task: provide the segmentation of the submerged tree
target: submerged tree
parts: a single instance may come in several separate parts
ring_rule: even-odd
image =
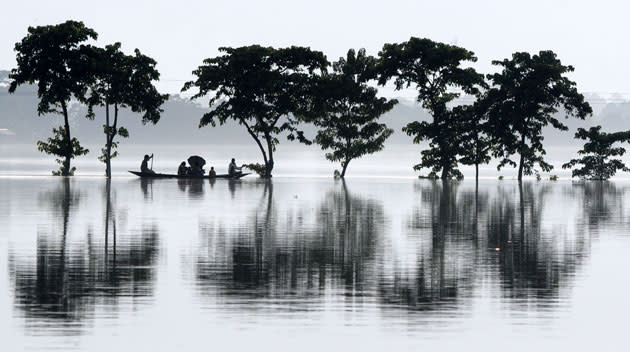
[[[611,133],[601,132],[601,126],[595,126],[587,130],[583,128],[579,128],[575,135],[576,139],[587,140],[582,150],[577,153],[583,156],[578,159],[573,159],[563,165],[562,169],[572,168],[577,165],[582,165],[582,168],[572,169],[572,177],[577,177],[592,180],[606,180],[615,175],[618,170],[626,171],[630,171],[620,159],[609,159],[612,157],[625,155],[625,149],[622,147],[612,147],[614,143],[630,141],[630,131]]]
[[[106,176],[111,178],[111,159],[118,155],[117,148],[118,142],[114,140],[117,135],[125,138],[130,135],[124,127],[118,125],[119,109],[128,108],[137,113],[143,113],[142,120],[143,124],[150,122],[154,124],[158,122],[163,111],[160,107],[168,97],[159,93],[152,82],[159,80],[159,73],[155,68],[156,62],[151,58],[142,54],[137,48],[134,55],[126,55],[120,51],[120,42],[102,48],[91,47],[92,72],[94,80],[90,87],[90,94],[87,100],[89,117],[94,118],[94,106],[105,106],[105,122],[103,126],[106,137],[106,144],[99,159],[106,164]],[[113,120],[110,121],[110,108],[113,108]]]
[[[487,110],[486,101],[484,96],[480,96],[474,104],[455,107],[453,111],[459,118],[459,122],[462,132],[460,136],[462,148],[460,162],[465,165],[475,165],[475,180],[478,182],[480,164],[487,164],[491,159],[491,153],[492,143],[488,127]]]
[[[456,115],[447,105],[461,94],[451,90],[456,89],[467,94],[477,94],[480,87],[485,86],[483,75],[479,74],[472,68],[461,68],[462,63],[477,61],[474,53],[463,48],[429,40],[412,37],[409,41],[397,44],[385,44],[380,54],[379,84],[383,85],[393,77],[396,91],[414,85],[418,92],[417,101],[430,112],[433,118],[432,122],[416,121],[408,124],[403,130],[410,136],[414,136],[414,144],[428,140],[430,149],[422,151],[422,158],[420,163],[414,166],[415,171],[424,168],[432,169],[430,176],[436,176],[440,171],[442,180],[454,177],[459,178],[463,177],[457,166],[457,158],[462,149],[460,138],[462,134],[461,126],[457,121]]]
[[[292,116],[299,111],[308,93],[313,73],[325,70],[329,63],[321,52],[302,47],[293,47],[277,49],[254,45],[238,48],[225,47],[218,49],[224,54],[207,60],[193,72],[197,79],[184,84],[183,92],[195,87],[199,90],[192,99],[212,94],[209,104],[211,110],[201,118],[200,127],[210,124],[214,127],[217,122],[222,125],[231,119],[244,127],[257,144],[263,156],[264,165],[250,165],[264,177],[271,177],[274,166],[274,152],[279,141],[277,137],[283,131],[289,131],[289,138],[304,140],[302,132],[297,130],[296,119]]]
[[[14,93],[19,85],[37,83],[39,102],[37,109],[39,115],[51,113],[61,114],[64,119],[64,125],[53,129],[54,136],[46,141],[38,141],[38,150],[58,157],[57,162],[61,165],[59,170],[52,173],[61,176],[73,175],[75,168],[71,166],[71,159],[77,156],[87,154],[88,150],[81,147],[77,138],[73,138],[71,134],[68,112],[70,102],[73,97],[79,100],[83,99],[87,91],[88,67],[84,42],[88,40],[97,38],[97,33],[80,22],[74,21],[67,21],[61,24],[28,28],[28,34],[19,42],[15,46],[17,67],[11,71],[9,92]]]
[[[382,150],[386,139],[394,132],[385,125],[377,122],[380,116],[393,108],[397,101],[377,97],[377,89],[371,87],[366,84],[373,76],[376,60],[372,57],[366,55],[365,50],[361,49],[357,52],[350,48],[345,58],[341,57],[338,61],[333,64],[333,73],[320,78],[312,95],[314,102],[313,109],[305,112],[307,121],[313,122],[315,126],[319,127],[314,141],[324,150],[332,150],[325,155],[328,160],[341,163],[342,170],[340,176],[344,178],[348,165],[351,160]]]
[[[545,173],[554,168],[544,160],[545,151],[543,144],[542,128],[551,124],[555,129],[565,130],[569,129],[558,118],[557,114],[561,108],[566,118],[573,117],[584,119],[592,113],[590,105],[584,100],[584,96],[577,91],[575,83],[567,78],[566,74],[575,70],[572,66],[564,66],[552,51],[540,51],[537,55],[521,52],[513,53],[512,58],[493,62],[493,64],[502,67],[502,72],[488,75],[494,86],[487,92],[491,107],[489,112],[491,128],[498,147],[495,152],[495,156],[502,158],[499,169],[507,165],[518,166],[518,179],[521,180],[523,175],[531,175],[537,163]],[[518,164],[510,158],[515,154],[519,154]]]

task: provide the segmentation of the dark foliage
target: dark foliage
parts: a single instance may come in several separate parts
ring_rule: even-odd
[[[17,67],[11,71],[9,92],[14,93],[19,85],[37,83],[37,92],[39,99],[37,110],[39,115],[51,113],[63,115],[64,124],[61,128],[53,130],[54,136],[46,142],[38,141],[38,150],[60,157],[61,168],[53,174],[67,176],[72,174],[71,159],[77,156],[87,153],[87,149],[81,148],[77,139],[72,137],[70,127],[68,113],[68,105],[73,97],[79,100],[83,100],[85,96],[89,82],[89,64],[85,45],[80,44],[88,40],[97,38],[97,33],[80,22],[74,21],[67,21],[60,24],[47,26],[29,27],[27,35],[15,45]]]
[[[472,68],[462,68],[462,63],[477,61],[474,53],[463,48],[433,41],[429,39],[412,37],[409,41],[397,44],[385,44],[379,55],[380,59],[379,72],[379,84],[383,85],[393,77],[396,90],[414,86],[418,92],[417,101],[433,115],[433,121],[429,122],[416,121],[409,124],[402,130],[414,138],[414,143],[429,141],[429,149],[422,152],[421,162],[413,167],[416,171],[425,168],[431,169],[430,176],[434,176],[441,172],[441,179],[458,178],[463,177],[457,166],[457,158],[462,149],[460,141],[461,131],[457,116],[447,104],[459,96],[461,92],[468,94],[478,94],[479,88],[485,85],[483,75],[479,74]],[[457,88],[458,92],[452,91]]]
[[[313,105],[303,116],[319,128],[314,140],[324,150],[330,150],[326,155],[327,159],[333,162],[340,162],[342,170],[339,176],[344,177],[348,166],[351,160],[380,151],[384,148],[384,142],[394,132],[384,124],[377,122],[380,116],[393,108],[397,101],[377,97],[377,89],[371,87],[366,84],[374,75],[376,61],[372,56],[367,56],[364,49],[357,51],[350,49],[346,55],[333,64],[333,72],[318,79],[312,95]]]
[[[201,118],[200,126],[222,124],[229,120],[234,120],[246,128],[251,137],[255,140],[263,156],[265,167],[265,177],[271,177],[274,164],[273,152],[279,142],[277,136],[284,131],[289,131],[289,139],[305,140],[302,132],[297,130],[297,121],[293,115],[302,109],[302,104],[306,101],[313,74],[326,70],[328,63],[323,53],[302,47],[276,48],[254,45],[236,48],[224,47],[219,49],[223,55],[207,59],[193,73],[197,78],[185,84],[182,91],[187,91],[194,87],[199,90],[192,98],[197,98],[212,94],[209,104],[211,110]]]
[[[518,179],[521,180],[523,174],[530,175],[534,173],[536,164],[546,173],[554,167],[544,160],[545,151],[543,144],[542,128],[549,125],[561,130],[567,130],[567,126],[558,119],[557,114],[561,109],[566,118],[573,117],[584,119],[592,113],[590,105],[584,100],[584,96],[578,92],[575,83],[567,78],[566,74],[574,71],[573,66],[564,66],[552,51],[540,51],[537,55],[521,52],[513,53],[512,58],[492,62],[503,69],[500,73],[487,75],[493,86],[488,92],[490,125],[497,147],[494,154],[501,159],[499,170],[506,165],[519,166]],[[513,154],[519,154],[520,158],[518,162],[511,159]]]
[[[88,116],[94,118],[93,106],[105,106],[105,123],[103,127],[106,138],[106,144],[99,159],[106,164],[106,176],[111,178],[111,159],[118,155],[116,149],[119,143],[113,139],[118,135],[125,138],[130,135],[124,127],[118,125],[119,108],[128,108],[137,113],[143,113],[142,118],[143,123],[149,122],[155,124],[159,121],[162,112],[161,105],[168,99],[168,95],[159,94],[153,82],[159,80],[159,72],[155,69],[156,61],[136,49],[134,55],[127,55],[120,51],[120,43],[115,43],[104,48],[90,47],[90,55],[92,82],[89,87],[90,91],[86,101],[88,105]],[[113,121],[110,122],[110,107],[113,107]]]
[[[606,180],[615,175],[618,170],[626,171],[630,171],[620,159],[611,159],[611,157],[621,156],[625,154],[625,149],[622,147],[613,147],[614,143],[630,141],[630,131],[611,133],[601,132],[601,126],[595,126],[587,130],[583,128],[579,128],[575,135],[576,139],[586,140],[583,149],[577,152],[583,157],[577,159],[573,159],[563,165],[564,169],[576,167],[574,166],[579,165],[582,167],[572,170],[572,177],[577,177],[592,180]]]

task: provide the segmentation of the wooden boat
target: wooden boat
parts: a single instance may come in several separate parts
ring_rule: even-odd
[[[234,176],[230,176],[227,174],[218,174],[214,176],[205,175],[201,176],[180,175],[174,174],[150,173],[143,173],[139,171],[128,171],[131,173],[142,178],[165,178],[188,179],[239,179],[252,173],[242,173]]]

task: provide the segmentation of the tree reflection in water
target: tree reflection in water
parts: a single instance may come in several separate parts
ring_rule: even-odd
[[[408,222],[408,236],[412,238],[411,245],[416,245],[415,266],[408,270],[395,269],[382,276],[379,285],[379,295],[384,304],[402,306],[416,310],[453,309],[461,296],[470,297],[472,293],[475,268],[478,261],[478,215],[485,212],[485,200],[488,196],[475,190],[467,190],[459,192],[459,183],[449,181],[439,182],[422,182],[415,185],[421,203],[414,208]]]
[[[487,261],[494,264],[500,275],[504,295],[511,298],[524,309],[535,299],[543,299],[547,301],[558,297],[561,284],[573,277],[589,250],[589,239],[579,235],[570,237],[565,224],[546,228],[542,226],[545,217],[551,210],[545,207],[547,197],[552,188],[550,183],[523,182],[517,185],[517,197],[506,188],[499,187],[496,198],[491,202],[487,226],[488,245],[489,251]]]
[[[582,236],[568,236],[566,224],[543,226],[548,215],[544,205],[552,187],[549,183],[502,184],[496,187],[462,187],[459,183],[419,182],[414,185],[419,202],[409,213],[402,234],[409,253],[404,256],[392,248],[390,217],[381,201],[352,194],[350,186],[340,182],[323,195],[320,204],[314,207],[311,202],[276,201],[273,182],[267,181],[256,186],[261,188],[261,197],[256,208],[249,217],[237,226],[215,224],[201,227],[202,245],[196,259],[195,270],[196,280],[202,295],[251,299],[270,297],[289,298],[322,298],[326,292],[335,292],[361,303],[363,297],[375,298],[382,307],[401,308],[416,311],[464,311],[478,291],[482,278],[489,278],[498,285],[505,296],[515,298],[515,309],[523,309],[530,299],[553,299],[558,297],[562,283],[572,279],[589,250],[589,240]],[[405,207],[391,210],[407,212]]]
[[[66,334],[75,329],[78,334],[82,325],[75,322],[83,322],[93,315],[96,305],[107,305],[116,306],[121,296],[136,299],[152,295],[155,278],[159,234],[156,225],[146,225],[139,231],[124,231],[122,238],[116,222],[115,197],[109,180],[103,188],[104,230],[102,239],[95,239],[91,223],[84,238],[77,233],[72,221],[78,220],[79,206],[87,201],[69,178],[62,178],[54,191],[41,193],[38,198],[41,205],[49,209],[51,215],[60,220],[60,229],[56,231],[43,226],[38,227],[36,257],[19,256],[9,252],[9,266],[15,293],[15,306],[24,312],[28,324],[32,324],[34,328],[51,320],[62,323]]]
[[[263,189],[258,205],[244,225],[236,228],[237,233],[231,233],[223,227],[210,226],[202,227],[203,244],[196,265],[197,280],[205,293],[209,287],[216,287],[222,295],[233,295],[258,297],[279,296],[316,296],[322,294],[325,288],[342,289],[349,295],[362,293],[365,282],[373,279],[373,271],[365,275],[373,260],[378,234],[383,233],[384,214],[382,205],[375,201],[352,196],[345,183],[341,182],[325,195],[321,204],[315,208],[305,207],[290,208],[280,215],[275,201],[273,180],[259,184]],[[225,258],[216,253],[230,253]]]

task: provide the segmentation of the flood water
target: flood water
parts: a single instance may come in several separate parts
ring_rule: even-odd
[[[288,178],[203,181],[151,180],[117,177],[109,184],[101,177],[4,177],[0,177],[0,339],[4,351],[30,350],[133,351],[301,351],[372,350],[437,348],[442,351],[481,350],[627,350],[627,329],[630,255],[629,182],[523,182],[486,180],[448,184],[412,179],[349,179],[346,183],[327,178]]]

